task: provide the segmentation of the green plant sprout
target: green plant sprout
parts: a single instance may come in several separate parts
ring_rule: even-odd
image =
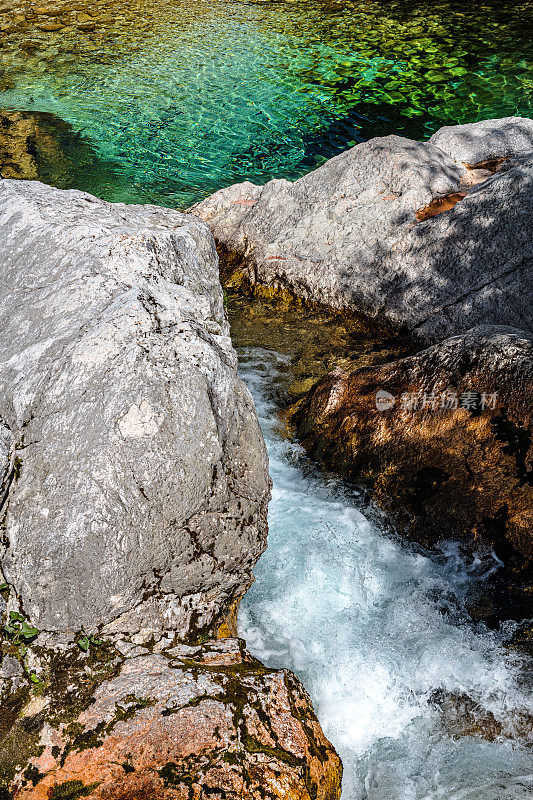
[[[91,646],[98,646],[103,644],[103,640],[99,639],[96,635],[92,634],[87,634],[83,627],[79,637],[76,641],[77,646],[84,652],[88,652]]]

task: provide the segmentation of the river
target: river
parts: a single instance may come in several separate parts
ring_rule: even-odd
[[[508,720],[516,710],[533,712],[533,698],[520,655],[505,646],[515,625],[503,624],[496,632],[472,621],[467,610],[468,601],[499,566],[493,556],[465,559],[451,542],[433,557],[409,547],[384,530],[375,515],[362,513],[362,500],[333,477],[323,476],[310,465],[298,446],[283,435],[279,408],[291,363],[290,355],[269,349],[267,340],[263,346],[238,347],[241,373],[253,395],[268,448],[273,489],[269,513],[269,547],[255,568],[256,581],[245,597],[240,609],[240,631],[253,654],[270,666],[294,669],[309,691],[324,730],[340,754],[344,765],[343,800],[525,800],[533,795],[533,759],[531,750],[507,741],[488,741],[478,736],[460,736],[444,719],[438,699],[445,693],[470,696],[479,706],[479,712]]]
[[[7,0],[1,7],[0,106],[57,115],[41,123],[42,143],[35,139],[37,177],[62,188],[80,188],[112,201],[151,202],[181,208],[232,182],[247,179],[262,183],[274,177],[297,178],[335,154],[371,136],[396,133],[424,140],[442,125],[533,111],[531,32],[527,1],[411,0],[256,0],[176,0],[57,0],[37,11],[20,0]],[[501,737],[494,740],[464,733],[457,702],[486,720],[467,731],[474,735],[533,707],[522,655],[509,644],[517,623],[505,620],[496,630],[470,618],[471,599],[489,582],[500,564],[489,552],[471,558],[449,543],[437,554],[428,554],[396,538],[363,498],[336,479],[318,472],[286,433],[281,415],[295,368],[293,356],[311,329],[304,319],[299,328],[275,311],[262,326],[230,307],[234,341],[239,353],[241,374],[253,393],[268,446],[273,482],[269,546],[256,568],[257,580],[242,604],[239,626],[252,651],[267,664],[294,669],[309,690],[322,725],[345,762],[344,800],[522,800],[533,795],[532,751]],[[328,368],[332,351],[367,347],[355,334],[344,335],[331,321],[315,333],[323,352],[316,357],[315,372],[300,371],[301,387]]]

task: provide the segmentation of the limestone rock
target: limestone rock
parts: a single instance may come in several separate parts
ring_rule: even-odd
[[[209,224],[225,258],[225,278],[231,286],[243,279],[256,290],[287,291],[304,300],[346,310],[361,311],[415,331],[431,341],[483,323],[514,325],[533,330],[533,304],[530,291],[533,239],[530,222],[533,211],[533,158],[511,161],[498,173],[484,180],[490,173],[475,174],[431,142],[423,144],[393,135],[359,144],[296,181],[273,180],[261,188],[247,182],[223,189],[195,206],[192,211]],[[421,215],[432,203],[441,202],[441,214]]]
[[[223,189],[195,206],[192,211],[208,223],[216,238],[228,251],[242,254],[249,280],[292,289],[298,296],[337,307],[357,305],[372,307],[377,287],[372,264],[387,247],[388,239],[395,239],[399,226],[406,223],[418,208],[426,205],[435,195],[452,193],[467,170],[435,147],[390,135],[363,143],[332,159],[318,169],[292,183],[275,179],[262,188],[248,182]]]
[[[531,335],[510,328],[482,326],[452,338],[408,358],[347,372],[336,369],[316,384],[295,413],[294,420],[300,440],[313,456],[338,472],[371,486],[375,500],[399,522],[401,530],[427,545],[442,539],[455,538],[489,543],[521,581],[530,582],[533,577],[533,448],[531,434],[533,426],[533,340]],[[382,393],[378,409],[376,395]]]
[[[251,569],[266,545],[266,515],[269,492],[266,452],[250,394],[238,378],[225,314],[213,239],[204,225],[191,217],[157,207],[113,205],[77,191],[62,192],[37,183],[5,180],[0,181],[0,222],[3,281],[0,302],[0,414],[15,438],[20,465],[9,492],[2,560],[3,573],[16,590],[26,617],[40,630],[69,631],[106,625],[108,630],[145,635],[168,627],[183,638],[215,625],[251,582]]]
[[[533,120],[519,117],[509,117],[500,119],[491,119],[469,124],[442,127],[429,139],[430,143],[439,148],[458,161],[473,166],[493,160],[515,156],[528,152],[533,152]]]
[[[448,211],[410,228],[382,262],[382,268],[387,276],[381,283],[389,319],[397,325],[403,325],[430,340],[437,340],[483,324],[505,325],[533,332],[533,297],[530,288],[533,277],[533,239],[531,221],[533,214],[533,158],[519,161],[470,190],[464,199]]]
[[[9,428],[4,422],[0,420],[0,508],[7,496],[15,467],[15,440]]]
[[[194,648],[178,647],[165,654],[150,654],[124,660],[113,676],[100,684],[91,698],[66,719],[54,705],[53,692],[43,695],[50,713],[55,708],[55,721],[34,721],[34,755],[23,761],[10,785],[15,800],[43,800],[50,797],[84,796],[92,800],[191,800],[229,800],[275,798],[282,800],[339,800],[342,769],[339,759],[322,732],[313,711],[311,701],[295,676],[286,670],[268,670],[248,654],[239,640],[229,639]]]

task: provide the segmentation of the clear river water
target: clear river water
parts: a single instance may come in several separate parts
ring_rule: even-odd
[[[462,736],[444,719],[437,698],[443,693],[469,696],[479,705],[478,714],[492,713],[498,719],[511,719],[516,712],[533,711],[533,697],[521,657],[504,646],[514,626],[504,624],[497,633],[472,622],[466,610],[467,602],[498,565],[490,556],[466,561],[454,545],[444,546],[441,555],[431,557],[409,548],[383,530],[378,521],[362,512],[360,500],[338,481],[315,471],[294,443],[285,437],[278,419],[278,403],[290,365],[290,355],[258,346],[239,348],[242,376],[252,391],[268,447],[274,489],[269,514],[269,545],[255,569],[256,581],[240,607],[240,631],[252,652],[267,665],[293,668],[307,687],[325,732],[340,753],[344,765],[343,800],[524,800],[533,796],[533,751],[507,741],[488,741],[478,736]]]
[[[533,53],[530,0],[269,0],[55,0],[38,5],[23,0],[8,0],[0,5],[0,106],[53,113],[71,125],[71,137],[61,132],[62,144],[75,155],[66,166],[51,165],[49,180],[65,187],[82,188],[112,200],[151,201],[173,206],[185,206],[220,187],[246,178],[262,183],[274,176],[296,178],[357,141],[383,134],[398,133],[423,140],[442,125],[514,114],[530,116],[533,110]]]
[[[441,125],[513,114],[532,115],[533,99],[531,8],[529,2],[501,0],[345,0],[244,0],[57,0],[38,7],[23,0],[7,0],[0,8],[0,107],[53,114],[46,130],[47,163],[39,164],[39,177],[63,188],[81,188],[113,201],[148,202],[182,208],[220,187],[245,178],[262,184],[273,176],[296,178],[354,143],[376,135],[395,133],[425,139]],[[490,553],[468,559],[452,544],[431,556],[393,537],[359,497],[334,478],[318,473],[284,432],[279,416],[302,334],[289,325],[281,345],[267,325],[250,332],[242,314],[232,313],[232,328],[243,375],[254,396],[268,445],[273,482],[269,548],[256,567],[257,580],[242,604],[240,624],[251,650],[267,664],[290,667],[304,680],[324,729],[345,761],[343,800],[523,800],[533,797],[533,752],[509,739],[478,736],[488,719],[520,727],[524,712],[533,713],[532,695],[522,655],[509,645],[516,623],[504,623],[492,630],[470,619],[469,603],[500,565]],[[464,696],[485,724],[462,732],[453,714],[454,702]]]
[[[293,668],[307,687],[325,732],[340,753],[344,765],[343,800],[523,800],[533,797],[533,749],[506,737],[490,736],[490,719],[507,722],[510,733],[531,735],[533,706],[533,678],[531,659],[511,645],[517,624],[509,620],[491,628],[471,618],[471,610],[482,601],[501,565],[491,551],[467,556],[457,545],[445,542],[437,553],[430,554],[397,538],[363,496],[333,476],[318,471],[288,434],[283,411],[316,375],[331,367],[351,345],[352,358],[360,363],[385,352],[382,343],[361,331],[343,330],[332,317],[230,298],[229,311],[233,338],[239,357],[241,375],[252,392],[269,452],[273,492],[269,512],[269,545],[255,568],[256,581],[243,600],[239,614],[240,633],[253,653],[269,666]],[[459,705],[444,698],[470,698],[472,715],[466,731]]]

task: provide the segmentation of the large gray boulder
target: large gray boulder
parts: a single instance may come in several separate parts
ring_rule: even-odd
[[[348,150],[297,181],[275,180],[260,188],[248,182],[223,189],[195,206],[191,211],[209,224],[233,273],[228,280],[235,282],[238,273],[253,285],[289,291],[305,300],[385,318],[397,326],[405,325],[431,340],[484,323],[516,325],[531,331],[533,323],[533,301],[529,290],[533,255],[531,217],[533,210],[533,156],[508,161],[495,176],[485,171],[475,173],[431,143],[419,143],[395,136],[373,139]]]
[[[3,282],[0,297],[0,415],[17,444],[0,555],[3,574],[15,590],[24,613],[40,630],[65,631],[96,628],[142,635],[168,628],[184,639],[216,623],[226,609],[251,584],[251,569],[266,545],[266,515],[269,490],[266,452],[251,397],[239,379],[225,315],[214,242],[207,228],[196,219],[156,207],[113,205],[77,191],[62,192],[38,183],[0,180],[0,227]],[[9,435],[0,456],[9,462]]]
[[[473,166],[492,160],[516,156],[529,151],[533,153],[533,120],[519,117],[509,117],[501,119],[492,119],[470,124],[442,127],[429,139],[430,143],[439,148],[458,161]]]
[[[401,240],[381,262],[382,278],[375,295],[375,305],[381,297],[389,319],[398,325],[405,325],[431,341],[461,333],[468,328],[484,324],[514,326],[529,332],[533,332],[533,296],[531,289],[533,272],[533,156],[497,174],[470,190],[464,199],[448,211],[404,230]]]
[[[0,420],[0,508],[6,498],[13,475],[15,467],[15,440],[13,434],[5,423]]]

